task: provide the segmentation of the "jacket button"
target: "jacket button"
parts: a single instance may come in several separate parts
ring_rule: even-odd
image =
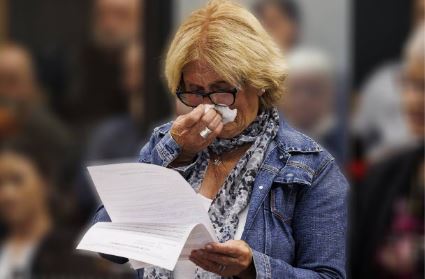
[[[260,191],[261,190],[265,187],[261,185],[262,186],[259,186]]]

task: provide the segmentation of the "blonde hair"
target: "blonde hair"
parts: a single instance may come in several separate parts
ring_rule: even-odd
[[[271,107],[277,103],[283,94],[284,89],[283,84],[286,77],[286,69],[282,52],[253,15],[243,7],[228,0],[212,0],[205,7],[195,11],[182,23],[170,45],[165,62],[165,74],[169,88],[174,94],[180,86],[183,68],[189,63],[197,60],[205,62],[219,75],[226,81],[235,85],[250,85],[256,88],[266,90],[261,98],[261,102],[264,107]]]

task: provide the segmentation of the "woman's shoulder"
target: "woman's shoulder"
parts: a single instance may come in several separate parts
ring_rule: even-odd
[[[317,178],[322,174],[325,169],[333,168],[338,173],[340,172],[339,168],[335,161],[335,159],[329,152],[313,139],[291,127],[291,126],[282,121],[277,135],[273,144],[276,148],[270,148],[268,152],[277,152],[276,156],[267,156],[274,159],[267,160],[267,164],[274,169],[279,170],[276,177],[277,180],[283,183],[290,183],[295,182],[307,185],[312,185]]]
[[[316,163],[327,161],[331,161],[336,160],[326,149],[313,139],[292,127],[288,123],[281,119],[280,123],[279,130],[275,139],[276,144],[280,147],[281,152],[288,154],[292,156],[296,156],[301,157],[306,160],[311,160]]]

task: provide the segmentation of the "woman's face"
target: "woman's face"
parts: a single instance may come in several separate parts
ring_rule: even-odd
[[[45,192],[45,183],[36,169],[32,162],[23,156],[10,152],[4,152],[0,154],[0,217],[3,223],[10,226],[21,224],[25,222],[30,222],[35,213],[46,207],[47,203]]]
[[[229,107],[232,109],[237,108],[237,115],[235,120],[225,125],[218,137],[223,138],[232,138],[239,134],[253,122],[258,113],[260,101],[259,102],[260,90],[247,86],[242,88],[237,92],[234,104]],[[210,67],[206,64],[198,61],[194,61],[185,66],[183,70],[183,79],[186,91],[201,91],[208,92],[216,90],[232,89],[238,86],[236,85],[232,85],[225,81]],[[204,104],[211,104],[210,98],[203,98]]]

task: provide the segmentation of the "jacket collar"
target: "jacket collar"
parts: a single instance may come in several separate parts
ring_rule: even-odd
[[[285,120],[281,114],[280,117],[280,121],[279,130],[276,137],[277,146],[286,153],[314,153],[318,152],[323,151],[323,148],[317,143],[309,137],[297,131],[290,126]]]

